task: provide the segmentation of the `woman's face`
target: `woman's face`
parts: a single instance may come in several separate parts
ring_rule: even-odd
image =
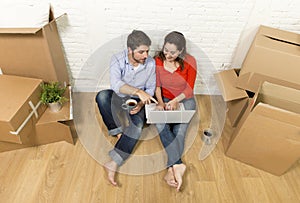
[[[178,47],[174,44],[171,44],[167,42],[164,46],[163,52],[165,56],[166,60],[166,61],[171,62],[175,61],[176,58],[181,54],[182,50],[181,51],[176,48]]]

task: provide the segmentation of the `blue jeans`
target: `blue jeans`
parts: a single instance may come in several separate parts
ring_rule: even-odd
[[[109,134],[114,136],[122,132],[122,135],[115,145],[114,149],[109,152],[110,157],[118,164],[118,166],[122,165],[125,160],[129,157],[142,133],[142,129],[145,123],[145,109],[143,108],[136,114],[132,115],[127,111],[122,109],[121,104],[131,97],[119,97],[114,91],[109,89],[110,90],[103,90],[99,92],[96,96],[96,100],[100,113],[105,124],[108,130]],[[120,115],[124,115],[124,110],[126,117],[128,120],[129,125],[123,129],[119,117]],[[131,98],[136,99],[139,103],[139,99]]]
[[[189,123],[170,123],[172,124],[164,123],[160,123],[155,125],[159,133],[160,139],[164,147],[168,157],[167,166],[168,167],[169,167],[175,164],[181,164],[182,162],[181,158],[184,150],[185,139],[186,133]],[[194,98],[188,98],[190,99],[185,99],[181,102],[183,103],[186,110],[195,110],[196,108],[196,103]],[[163,97],[164,102],[168,102],[169,100],[170,99],[164,98]]]

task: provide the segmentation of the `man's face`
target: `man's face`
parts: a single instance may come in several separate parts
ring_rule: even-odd
[[[146,59],[147,59],[149,50],[149,47],[145,45],[142,45],[138,47],[134,50],[132,51],[129,47],[129,53],[131,53],[132,57],[133,60],[138,63],[144,64]]]

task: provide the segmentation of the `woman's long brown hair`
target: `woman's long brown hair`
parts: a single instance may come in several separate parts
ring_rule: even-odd
[[[184,59],[187,52],[186,51],[186,42],[185,38],[183,34],[177,31],[173,31],[166,35],[166,36],[164,40],[164,44],[161,51],[157,54],[163,61],[166,59],[164,53],[164,47],[166,43],[174,44],[177,48],[177,50],[181,51],[182,50],[181,54],[174,60],[179,63],[181,67],[181,72],[184,68]]]

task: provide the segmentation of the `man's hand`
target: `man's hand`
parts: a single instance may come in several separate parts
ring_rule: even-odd
[[[120,93],[130,95],[134,95],[138,96],[140,100],[141,100],[143,104],[150,104],[151,102],[152,101],[156,103],[157,104],[158,102],[150,95],[144,91],[140,89],[133,87],[129,85],[126,84],[124,85],[120,88]]]
[[[142,102],[138,102],[138,103],[135,108],[132,109],[129,113],[132,115],[138,113],[144,105]]]
[[[159,103],[150,95],[144,91],[142,90],[138,90],[135,94],[139,97],[143,104],[150,104],[151,102],[152,101],[156,103],[157,104]]]

